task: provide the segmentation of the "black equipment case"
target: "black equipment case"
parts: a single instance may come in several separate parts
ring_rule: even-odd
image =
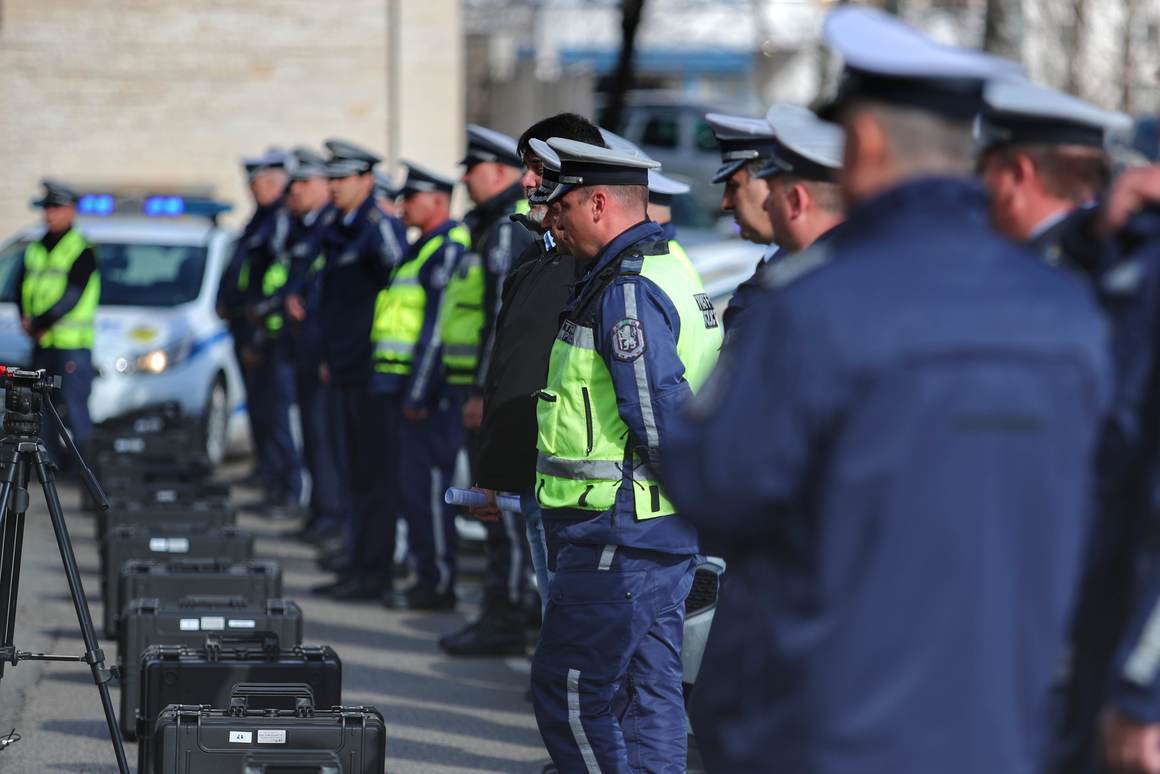
[[[118,644],[118,659],[121,669],[120,719],[123,728],[129,736],[136,731],[134,718],[140,697],[142,654],[152,645],[204,647],[209,637],[221,640],[266,643],[272,640],[282,649],[301,645],[303,622],[301,610],[295,602],[279,599],[270,599],[263,603],[252,603],[240,597],[210,596],[190,596],[175,602],[163,603],[156,599],[136,599],[131,601],[122,622],[121,637]]]
[[[192,592],[202,595],[240,596],[252,603],[263,603],[268,599],[280,597],[282,592],[281,567],[275,561],[261,560],[233,562],[210,559],[187,558],[164,561],[130,560],[123,565],[120,573],[116,598],[113,618],[106,617],[106,629],[110,636],[116,636],[121,615],[131,600],[141,598],[158,599],[161,603],[178,601]]]
[[[254,535],[231,526],[207,528],[193,525],[179,534],[163,529],[151,529],[139,526],[119,526],[110,530],[100,545],[102,599],[106,600],[104,615],[104,626],[108,636],[115,636],[116,609],[120,572],[128,560],[164,560],[172,557],[214,559],[232,562],[246,561],[253,558]]]
[[[141,687],[139,700],[126,710],[136,710],[137,730],[142,745],[140,773],[148,770],[149,733],[163,709],[172,704],[199,704],[223,709],[228,708],[235,693],[245,686],[251,708],[294,710],[304,688],[313,705],[324,707],[341,705],[341,661],[330,646],[300,646],[279,650],[277,638],[269,637],[262,647],[222,647],[233,640],[208,638],[204,648],[162,645],[148,647],[141,657]],[[293,686],[297,689],[289,692],[273,686]]]
[[[117,475],[101,478],[102,487],[109,499],[143,506],[171,506],[178,503],[197,503],[230,500],[231,486],[228,482],[210,480],[190,482],[178,479],[145,481],[136,476]]]
[[[171,705],[161,712],[152,732],[153,774],[250,774],[255,771],[270,774],[281,771],[328,773],[334,771],[333,757],[337,758],[343,774],[383,774],[385,767],[385,724],[379,712],[371,707],[338,707],[316,710],[304,695],[294,710],[262,710],[249,708],[244,696],[238,696],[227,710],[193,705]],[[288,761],[293,761],[292,768],[272,768]]]
[[[184,529],[191,525],[200,525],[204,527],[235,525],[237,516],[234,507],[225,501],[192,502],[169,504],[144,504],[112,499],[109,511],[98,511],[96,521],[97,540],[103,540],[106,531],[119,526],[142,526],[152,529],[156,528],[177,529],[177,525]]]

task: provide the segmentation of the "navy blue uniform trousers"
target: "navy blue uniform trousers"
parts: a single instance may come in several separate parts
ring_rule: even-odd
[[[39,347],[34,349],[32,357],[32,368],[45,369],[52,375],[60,375],[62,387],[54,401],[75,443],[83,450],[92,433],[92,424],[87,403],[92,389],[93,373],[91,351],[86,349],[69,350]],[[55,463],[64,469],[70,467],[68,457],[56,435],[55,425],[49,419],[43,423],[42,436],[47,450]]]
[[[684,602],[692,586],[696,557],[623,547],[560,542],[556,536],[563,523],[547,521],[549,568],[553,570],[547,607],[532,667],[532,693],[537,724],[552,759],[561,772],[684,772],[688,761],[680,652],[683,638]]]
[[[311,478],[310,506],[313,524],[329,527],[346,527],[351,509],[344,472],[346,468],[345,428],[346,424],[342,411],[342,402],[336,390],[320,381],[317,362],[299,363],[295,370],[297,395],[302,429],[303,457]]]
[[[351,526],[346,549],[352,561],[351,576],[376,584],[391,585],[393,561],[395,550],[397,516],[395,471],[398,467],[398,436],[401,419],[394,399],[390,396],[374,393],[364,386],[338,388],[346,429],[347,484],[351,505]]]
[[[295,377],[293,364],[279,352],[267,349],[263,362],[251,369],[250,383],[246,386],[253,389],[247,402],[253,421],[260,466],[269,496],[274,499],[299,502],[302,491],[302,463],[291,426],[291,408],[295,402]]]
[[[408,542],[419,585],[443,593],[453,589],[456,572],[456,532],[454,522],[454,509],[444,503],[444,492],[451,482],[457,457],[463,442],[462,406],[458,401],[444,397],[422,421],[411,421],[402,416],[402,399],[395,397],[394,403],[399,425],[398,441],[399,503],[408,528]]]

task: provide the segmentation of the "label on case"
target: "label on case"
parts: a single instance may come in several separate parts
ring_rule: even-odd
[[[200,631],[200,620],[196,618],[186,619],[188,618],[182,618],[179,625],[181,631]]]
[[[200,620],[200,625],[203,630],[221,630],[225,628],[225,617],[221,616],[203,616]]]
[[[259,729],[257,732],[257,742],[261,743],[282,744],[286,744],[286,731],[281,729],[276,730],[270,729]]]
[[[228,628],[235,629],[252,629],[256,628],[256,621],[253,619],[230,619],[228,622]]]
[[[150,538],[149,543],[149,548],[151,552],[173,553],[187,553],[189,550],[189,539],[182,537],[176,537],[172,538]]]
[[[248,744],[252,743],[252,732],[248,731],[229,731],[229,743],[237,743]],[[260,736],[262,732],[259,730],[259,741],[261,741]]]
[[[158,490],[155,494],[155,501],[159,503],[173,503],[177,502],[177,494],[176,490],[168,489],[170,490]]]

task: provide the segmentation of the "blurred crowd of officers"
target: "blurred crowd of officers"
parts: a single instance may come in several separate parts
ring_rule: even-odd
[[[303,463],[313,481],[303,537],[332,547],[319,561],[337,577],[316,593],[403,609],[444,610],[456,605],[456,525],[442,498],[465,446],[478,490],[518,494],[521,511],[474,508],[488,530],[488,563],[482,617],[440,643],[451,654],[521,654],[529,565],[537,580],[543,621],[532,666],[532,699],[541,734],[559,771],[683,771],[687,749],[681,654],[684,605],[700,555],[727,561],[712,632],[689,704],[692,727],[710,771],[868,772],[1160,771],[1160,563],[1155,562],[1155,499],[1160,486],[1160,169],[1116,169],[1105,139],[1128,119],[1026,80],[1017,65],[974,51],[937,45],[889,15],[846,6],[829,15],[824,36],[845,64],[839,92],[816,111],[779,103],[762,119],[709,114],[721,147],[723,203],[745,238],[770,247],[719,318],[670,222],[669,199],[683,189],[635,146],[572,113],[542,119],[516,139],[471,125],[461,180],[474,207],[460,223],[450,217],[454,179],[409,162],[400,187],[377,172],[378,156],[345,140],[252,159],[246,165],[257,206],[222,282],[218,309],[233,327],[270,511],[299,509]],[[404,520],[414,584],[395,589],[396,523]],[[291,430],[290,407],[299,404],[303,462]]]

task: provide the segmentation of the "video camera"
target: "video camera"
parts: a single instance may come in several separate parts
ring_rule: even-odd
[[[61,376],[49,374],[45,369],[32,370],[0,365],[0,387],[5,390],[4,408],[4,432],[22,435],[36,435],[40,427],[40,415],[47,401],[44,397],[61,388]]]

